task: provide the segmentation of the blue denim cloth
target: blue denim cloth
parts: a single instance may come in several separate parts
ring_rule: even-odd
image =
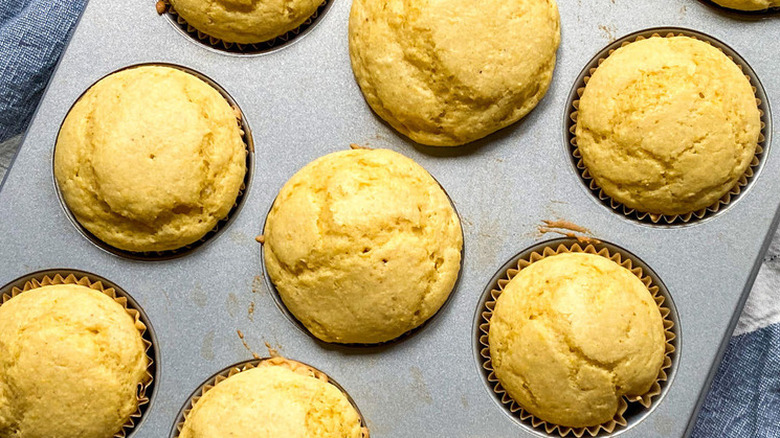
[[[26,129],[70,32],[87,0],[0,0],[0,143]],[[731,341],[695,427],[693,437],[780,438],[780,327],[780,323],[735,337]]]
[[[69,34],[85,5],[87,0],[0,0],[0,143],[20,133],[25,130],[40,99]]]
[[[780,324],[775,324],[764,328],[732,338],[696,424],[693,435],[695,438],[716,437],[771,438],[780,437],[780,354]]]

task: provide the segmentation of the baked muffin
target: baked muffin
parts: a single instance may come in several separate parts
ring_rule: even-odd
[[[534,108],[545,94],[551,81],[560,39],[559,18],[556,0],[483,0],[476,8],[474,2],[466,0],[441,1],[423,0],[412,2],[397,0],[353,0],[349,23],[349,46],[353,71],[365,98],[374,111],[397,130],[418,143],[436,146],[455,146],[474,141],[517,121]]]
[[[341,390],[329,383],[326,376],[299,363],[280,358],[274,358],[262,362],[256,367],[239,372],[218,383],[194,403],[194,407],[187,416],[179,438],[275,438],[280,437],[301,438],[311,437],[326,438],[360,438],[364,436],[360,416]]]
[[[391,340],[422,324],[443,305],[455,284],[460,267],[462,235],[459,219],[443,189],[423,168],[410,159],[392,151],[359,149],[333,153],[317,159],[296,173],[281,189],[268,216],[265,228],[264,258],[267,271],[287,309],[316,337],[326,342],[347,343],[378,343]]]
[[[144,383],[148,361],[143,340],[134,320],[124,307],[105,294],[85,286],[60,284],[41,287],[21,293],[0,306],[0,437],[29,438],[109,438],[121,430],[138,408],[137,389]]]
[[[631,43],[615,51],[593,73],[580,99],[575,138],[584,164],[596,183],[606,195],[630,208],[647,213],[673,215],[690,213],[713,205],[736,185],[754,157],[760,132],[760,114],[751,84],[737,65],[718,49],[704,42],[685,36],[653,37]]]
[[[490,356],[496,377],[511,398],[531,414],[551,424],[572,427],[596,426],[610,421],[617,412],[621,396],[641,396],[648,392],[656,381],[664,361],[666,343],[662,316],[651,294],[639,278],[630,271],[607,258],[588,253],[561,253],[531,263],[510,280],[497,300],[489,327]]]
[[[191,26],[202,33],[229,43],[252,44],[270,40],[298,27],[316,12],[323,0],[169,0],[175,12]]]
[[[770,8],[780,7],[780,0],[712,0],[716,3],[724,7],[737,10],[748,11],[757,11],[766,10]]]
[[[230,212],[242,187],[246,169],[246,149],[234,110],[216,89],[194,76],[174,68],[159,66],[144,66],[124,70],[107,76],[89,89],[66,116],[57,140],[54,162],[54,174],[65,202],[79,223],[98,238],[110,245],[123,250],[138,252],[174,250],[199,240]]]

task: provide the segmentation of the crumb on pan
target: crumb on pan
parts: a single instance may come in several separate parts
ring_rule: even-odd
[[[567,237],[575,239],[581,243],[597,244],[601,242],[596,238],[585,235],[592,233],[586,228],[565,220],[543,220],[543,225],[538,226],[538,230],[541,234],[554,233],[560,234]]]
[[[237,329],[237,333],[239,338],[244,346],[252,355],[254,359],[260,359],[260,356],[253,351],[249,346],[245,339],[245,337],[242,331]]]

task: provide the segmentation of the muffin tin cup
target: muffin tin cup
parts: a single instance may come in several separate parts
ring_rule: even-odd
[[[250,44],[233,43],[211,36],[196,29],[187,22],[182,16],[178,14],[168,0],[158,0],[157,5],[158,14],[166,16],[175,28],[194,41],[206,47],[222,52],[240,55],[254,55],[272,52],[290,44],[307,33],[312,28],[316,25],[329,8],[333,0],[323,0],[312,15],[307,18],[301,25],[269,40]]]
[[[250,126],[243,112],[231,95],[211,78],[193,69],[175,64],[160,62],[133,64],[111,72],[91,84],[72,104],[68,114],[86,92],[106,77],[125,70],[145,66],[158,66],[174,68],[194,76],[215,89],[228,103],[234,111],[246,151],[245,164],[246,168],[244,178],[233,205],[227,215],[216,223],[214,227],[199,239],[192,243],[173,250],[140,252],[126,250],[115,247],[105,242],[84,227],[78,220],[67,205],[54,175],[54,159],[56,144],[52,151],[52,178],[59,201],[68,218],[83,235],[95,245],[107,252],[118,256],[135,260],[154,261],[174,259],[191,253],[218,236],[227,228],[240,211],[247,196],[253,178],[255,148]]]
[[[331,384],[341,391],[358,414],[362,428],[362,438],[370,438],[370,434],[364,417],[357,405],[348,393],[338,383],[323,372],[307,364],[275,355],[271,356],[244,361],[230,366],[213,375],[194,391],[182,407],[170,432],[170,438],[178,438],[187,418],[197,402],[207,392],[226,379],[238,373],[262,366],[285,366],[294,371],[301,370],[310,373],[313,377]]]
[[[582,71],[569,96],[565,126],[565,137],[574,166],[582,181],[600,202],[631,219],[650,224],[661,225],[682,225],[711,217],[734,203],[745,190],[758,173],[769,146],[769,138],[771,119],[767,96],[753,69],[732,49],[722,42],[704,33],[683,28],[665,27],[644,30],[627,35],[613,42],[594,57]],[[760,129],[758,143],[752,160],[745,172],[733,187],[716,202],[710,206],[684,214],[670,215],[645,212],[629,207],[607,195],[598,185],[588,171],[577,145],[576,131],[579,105],[579,101],[591,76],[606,58],[616,50],[629,44],[649,38],[669,38],[676,36],[685,36],[702,41],[718,49],[737,65],[751,84],[760,114]]]
[[[156,351],[156,338],[147,317],[134,300],[117,286],[104,279],[80,271],[70,270],[53,270],[34,273],[20,278],[0,289],[0,306],[18,295],[41,287],[53,285],[81,285],[100,292],[108,296],[123,307],[134,320],[136,326],[142,338],[148,363],[144,379],[137,391],[137,408],[120,430],[113,435],[114,438],[124,438],[131,435],[133,431],[140,423],[149,407],[156,388],[155,381],[157,377],[157,365],[155,359],[158,355]]]
[[[466,241],[462,218],[449,194],[444,187],[433,175],[428,173],[444,193],[457,217],[460,225],[462,242],[458,275],[447,298],[434,314],[417,326],[394,338],[386,341],[375,343],[346,343],[328,342],[318,338],[288,309],[271,277],[265,264],[265,242],[264,237],[260,242],[261,247],[260,254],[263,281],[279,310],[300,330],[320,345],[347,349],[366,350],[386,348],[409,339],[421,331],[435,320],[444,310],[453,298],[460,284],[464,267],[464,260]],[[260,235],[264,236],[268,219],[278,197],[278,192],[266,213],[262,231]],[[358,147],[364,149],[373,149],[368,147]],[[356,149],[355,145],[349,148]]]
[[[629,425],[629,418],[639,411],[646,413],[658,402],[673,372],[674,358],[679,354],[677,346],[676,312],[670,297],[661,283],[653,279],[649,272],[642,268],[643,264],[631,254],[612,245],[595,241],[581,243],[577,239],[563,238],[542,243],[520,254],[515,262],[508,263],[496,276],[497,280],[492,283],[485,292],[478,315],[478,331],[477,336],[480,364],[488,385],[502,406],[525,425],[537,430],[543,430],[549,435],[581,437],[586,434],[593,436],[609,435]],[[640,396],[620,396],[617,413],[610,421],[595,426],[585,427],[571,427],[554,424],[541,419],[528,412],[510,397],[498,380],[493,369],[490,353],[489,336],[490,322],[497,300],[506,285],[523,269],[535,262],[545,258],[564,253],[584,253],[596,255],[609,259],[632,272],[649,290],[661,313],[666,341],[664,359],[656,380],[648,392]],[[638,404],[645,409],[637,409]]]

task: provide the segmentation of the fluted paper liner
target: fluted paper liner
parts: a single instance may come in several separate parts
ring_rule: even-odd
[[[665,298],[659,293],[660,289],[649,276],[628,257],[616,252],[612,254],[607,248],[597,249],[592,243],[583,246],[579,243],[566,244],[562,243],[555,247],[547,246],[540,252],[534,251],[530,255],[519,260],[515,268],[509,268],[498,281],[498,289],[492,289],[488,298],[482,307],[479,342],[482,346],[480,353],[483,368],[489,372],[488,381],[492,385],[492,389],[509,411],[524,421],[529,421],[533,427],[543,429],[549,434],[556,434],[562,437],[572,435],[579,438],[586,434],[594,437],[601,432],[612,433],[617,427],[624,427],[628,424],[624,414],[628,407],[628,403],[638,403],[646,408],[650,408],[654,398],[663,392],[660,384],[668,379],[667,371],[672,365],[671,354],[676,350],[672,342],[677,337],[673,331],[674,324],[670,317],[671,310],[664,305]],[[553,424],[539,418],[528,412],[508,395],[498,380],[492,367],[488,334],[492,315],[498,298],[509,281],[530,264],[545,258],[562,253],[586,253],[602,256],[629,270],[645,284],[657,304],[662,317],[666,342],[664,359],[656,380],[648,392],[640,396],[620,396],[617,413],[610,421],[594,426],[577,428]]]
[[[577,97],[571,103],[569,115],[570,122],[568,126],[570,149],[581,177],[588,187],[602,202],[606,203],[614,210],[620,212],[626,216],[643,222],[673,224],[687,223],[713,215],[732,202],[748,184],[754,176],[761,161],[764,150],[766,122],[768,116],[761,107],[762,101],[756,96],[756,102],[760,115],[760,127],[758,143],[752,160],[745,172],[738,180],[736,184],[715,203],[705,208],[683,214],[669,215],[645,212],[629,207],[608,196],[596,183],[585,165],[577,145],[576,131],[579,105],[579,101],[590,78],[606,58],[601,56],[596,62],[596,66],[591,62],[588,72],[577,86]],[[684,36],[705,42],[723,52],[722,44],[712,39],[706,39],[698,35],[688,32],[675,30],[662,34],[657,32],[651,33],[650,38]],[[623,38],[620,48],[648,38],[642,35],[634,36],[629,35]],[[743,73],[750,70],[742,59],[735,59],[731,55],[726,56],[737,65]],[[751,85],[754,95],[756,95],[758,79],[745,74]],[[607,57],[612,55],[617,49],[610,49]]]
[[[256,368],[267,366],[283,366],[298,374],[309,376],[330,384],[334,386],[345,395],[352,406],[358,414],[361,424],[362,438],[370,438],[370,434],[362,414],[356,404],[345,390],[326,374],[315,368],[297,361],[280,356],[273,356],[271,357],[251,360],[231,366],[230,368],[221,372],[201,387],[197,394],[191,397],[182,413],[182,419],[176,424],[175,431],[172,438],[178,437],[182,430],[192,410],[199,400],[210,390],[223,381],[232,376],[241,372]]]
[[[60,274],[52,276],[46,275],[26,281],[21,289],[15,286],[9,292],[3,293],[0,297],[0,306],[18,295],[41,287],[53,285],[80,285],[103,293],[122,306],[133,318],[136,326],[142,338],[147,358],[147,366],[146,373],[137,391],[137,408],[120,430],[113,435],[114,438],[125,438],[134,427],[143,414],[142,407],[150,402],[146,393],[153,381],[153,375],[151,371],[153,360],[148,351],[152,346],[151,342],[144,337],[148,328],[141,320],[141,315],[138,310],[128,306],[128,301],[126,297],[117,294],[114,288],[105,288],[101,281],[91,281],[88,277],[71,274],[64,277]]]
[[[259,53],[264,52],[283,45],[287,43],[298,36],[312,25],[322,14],[325,8],[330,0],[323,0],[312,15],[307,18],[302,24],[295,28],[269,40],[250,44],[232,43],[209,35],[196,29],[192,26],[180,15],[175,10],[169,0],[162,0],[166,6],[164,14],[169,14],[176,24],[190,36],[197,41],[219,50],[224,50],[230,52],[246,54]]]

